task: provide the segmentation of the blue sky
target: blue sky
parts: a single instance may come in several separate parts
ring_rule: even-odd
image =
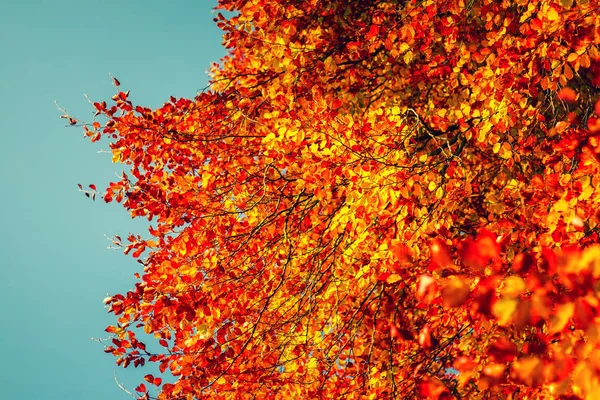
[[[104,328],[113,321],[101,302],[107,293],[124,292],[135,284],[134,274],[140,265],[120,252],[106,249],[110,242],[103,236],[145,231],[144,221],[133,221],[119,205],[91,201],[78,191],[77,184],[95,183],[102,188],[122,170],[121,165],[111,164],[110,155],[98,151],[109,147],[106,140],[94,145],[82,137],[81,128],[66,128],[54,101],[73,115],[89,120],[94,113],[84,94],[96,101],[107,100],[115,93],[109,73],[120,79],[123,90],[130,90],[133,103],[158,107],[171,96],[192,97],[207,84],[207,67],[224,55],[220,32],[212,22],[214,1],[148,1],[33,0],[18,2],[3,2],[0,6],[0,171],[2,188],[0,192],[0,248],[2,255],[0,262],[0,342],[1,350],[0,377],[1,397],[6,399],[85,400],[131,398],[119,389],[113,380],[113,371],[130,391],[150,369],[122,369],[115,366],[114,357],[105,354],[92,337],[105,337]]]

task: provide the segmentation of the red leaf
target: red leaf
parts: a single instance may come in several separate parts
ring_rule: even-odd
[[[514,272],[527,273],[531,267],[535,265],[536,259],[531,254],[527,253],[521,253],[514,257],[512,268]]]
[[[376,279],[379,281],[386,281],[388,277],[392,275],[390,272],[386,272],[381,274],[380,274],[378,278]]]
[[[145,246],[141,246],[136,249],[136,251],[131,255],[135,258],[138,258],[143,252],[145,250]]]
[[[113,78],[113,82],[116,87],[119,87],[120,85],[120,84],[119,80],[114,77]]]
[[[372,39],[379,34],[380,28],[380,26],[378,25],[371,25],[369,30],[367,34],[365,35],[365,39],[369,40]]]
[[[401,336],[400,332],[398,328],[394,323],[390,321],[389,323],[390,335],[391,338],[396,339],[400,337]]]
[[[96,186],[94,184],[90,184],[89,187],[90,188],[93,190],[97,190]]]
[[[168,361],[163,361],[159,366],[159,368],[160,372],[164,373],[166,370],[168,366]]]
[[[494,360],[495,362],[502,363],[512,362],[516,357],[517,353],[517,349],[510,341],[505,338],[501,337],[489,348],[488,353]]]
[[[104,351],[106,353],[111,353],[116,349],[112,346],[109,346],[105,348]]]
[[[531,28],[539,32],[540,31],[543,29],[543,25],[542,21],[538,18],[534,18],[530,23]]]
[[[138,392],[146,392],[147,390],[145,384],[142,383],[137,387],[134,389]]]
[[[431,243],[430,247],[431,251],[432,260],[440,267],[446,267],[454,265],[450,256],[449,251],[446,245],[442,241],[438,239],[434,239]]]
[[[486,229],[482,229],[474,240],[472,239],[465,241],[461,250],[461,259],[464,265],[475,270],[482,270],[490,261],[499,256],[500,248],[495,235]]]

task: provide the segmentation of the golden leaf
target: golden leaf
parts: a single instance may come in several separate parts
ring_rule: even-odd
[[[517,299],[508,298],[504,298],[497,301],[493,306],[492,312],[498,319],[498,323],[503,326],[507,325],[511,322],[517,308],[518,303]]]

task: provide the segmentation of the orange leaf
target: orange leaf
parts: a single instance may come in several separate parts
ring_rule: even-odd
[[[577,95],[575,91],[571,88],[569,87],[565,87],[561,89],[560,89],[557,94],[558,99],[559,99],[566,102],[572,103],[576,101]]]
[[[465,303],[470,293],[470,289],[469,284],[465,282],[464,278],[453,276],[447,280],[445,284],[442,286],[441,293],[444,303],[448,307],[458,307]]]
[[[537,386],[542,382],[543,378],[543,363],[539,358],[535,357],[524,357],[513,363],[512,368],[512,372],[518,379],[524,383],[529,386]]]
[[[430,327],[427,325],[425,325],[420,332],[418,340],[420,345],[425,349],[431,349],[433,346],[433,342],[432,340]]]
[[[434,239],[431,243],[430,247],[432,259],[433,263],[434,262],[440,267],[444,268],[445,267],[452,266],[453,264],[449,251],[446,245],[438,239]]]
[[[432,276],[428,275],[421,275],[418,280],[417,289],[417,298],[421,301],[427,303],[431,302],[435,298],[437,291],[437,284],[435,280]]]
[[[486,229],[482,229],[475,239],[467,240],[464,244],[461,250],[461,261],[468,267],[477,270],[481,270],[493,259],[499,256],[500,252],[500,248],[495,235]]]

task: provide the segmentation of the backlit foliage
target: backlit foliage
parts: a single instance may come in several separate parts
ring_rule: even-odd
[[[134,216],[150,220],[149,235],[114,240],[144,265],[134,290],[105,299],[118,320],[106,330],[115,336],[107,349],[123,367],[153,362],[177,379],[149,376],[136,389],[141,398],[176,399],[360,399],[600,399],[600,249],[598,234],[600,202],[600,4],[593,0],[370,0],[221,0],[216,22],[223,29],[228,55],[212,69],[211,86],[193,99],[174,99],[155,110],[131,104],[127,92],[117,92],[111,104],[93,103],[102,122],[83,125],[90,139],[108,138],[114,160],[131,168],[102,194],[106,202],[118,201]]]

